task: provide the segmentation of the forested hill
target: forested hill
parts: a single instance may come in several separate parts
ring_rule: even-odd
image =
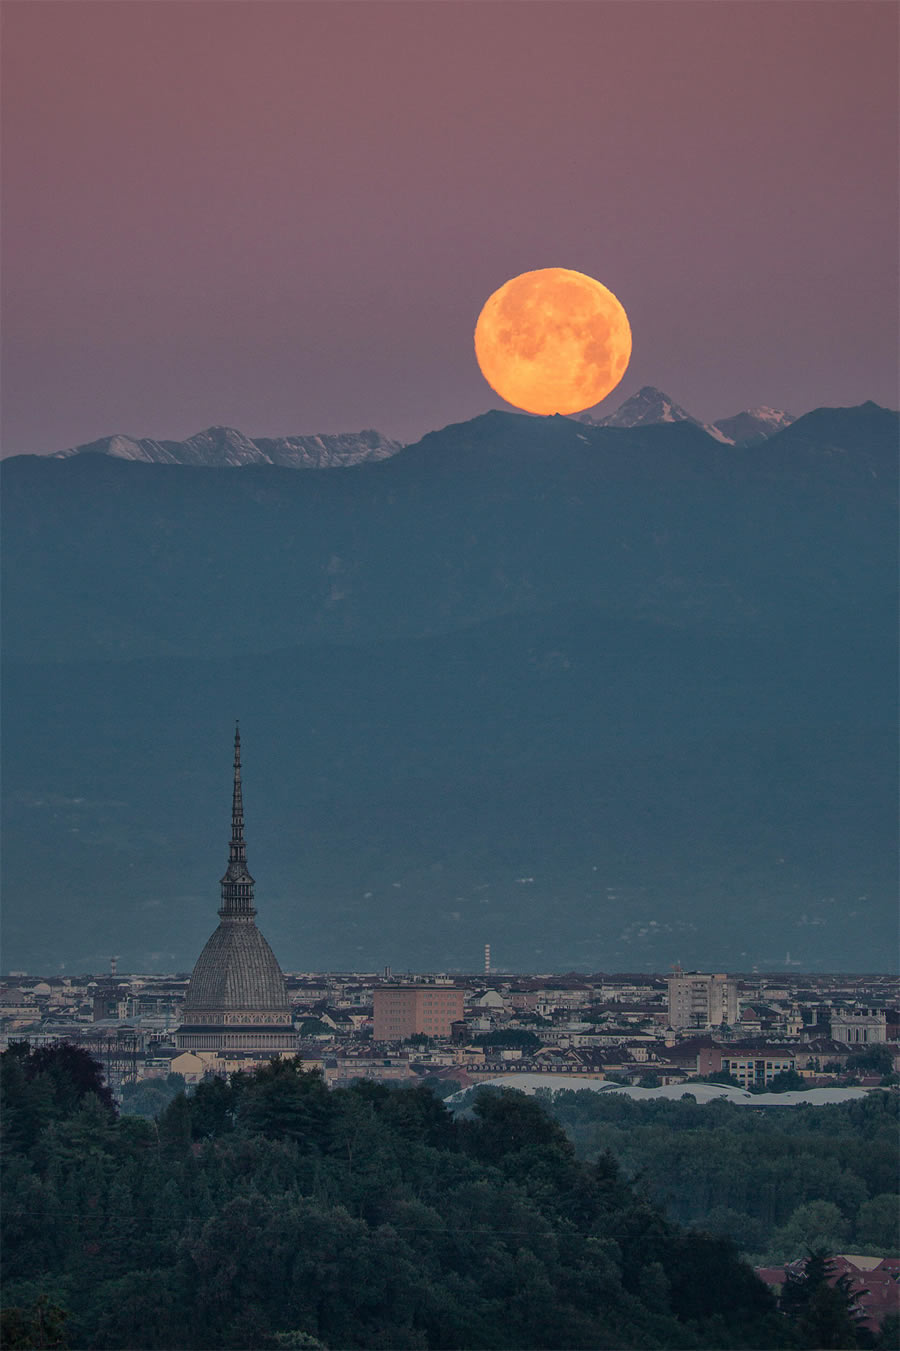
[[[189,970],[213,923],[227,820],[228,745],[235,716],[246,729],[247,824],[263,929],[286,969],[380,967],[471,970],[486,940],[508,970],[666,969],[678,955],[705,969],[774,967],[787,951],[807,969],[874,970],[890,959],[883,938],[896,924],[895,711],[896,414],[868,405],[813,413],[748,450],[720,444],[689,423],[622,429],[496,413],[445,429],[379,463],[317,471],[258,466],[230,470],[128,462],[95,455],[4,462],[4,882],[7,962],[15,970],[99,970],[116,951],[125,970]]]
[[[897,1184],[897,1130],[900,1101],[896,1092],[872,1093],[860,1101],[837,1105],[748,1111],[726,1102],[696,1104],[686,1083],[683,1100],[634,1103],[622,1095],[569,1090],[552,1094],[551,1112],[566,1129],[580,1158],[590,1161],[612,1151],[628,1177],[639,1177],[653,1199],[677,1222],[732,1238],[753,1265],[774,1266],[796,1260],[815,1248],[874,1256],[900,1256],[900,1197]]]
[[[335,1092],[291,1061],[200,1085],[192,1097],[178,1096],[157,1122],[116,1116],[93,1062],[74,1048],[29,1051],[19,1046],[3,1054],[5,1346],[181,1351],[291,1347],[404,1351],[536,1348],[759,1349],[802,1345],[768,1293],[727,1241],[681,1230],[621,1178],[611,1157],[580,1164],[561,1130],[535,1101],[509,1093],[482,1095],[471,1120],[456,1120],[426,1089],[396,1090],[363,1082]]]

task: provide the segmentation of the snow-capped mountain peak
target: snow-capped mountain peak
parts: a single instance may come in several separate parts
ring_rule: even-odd
[[[760,406],[739,413],[731,417],[718,420],[715,424],[716,428],[737,445],[747,445],[764,440],[787,427],[797,419],[793,415],[785,411],[765,406]]]
[[[783,410],[762,406],[743,411],[731,417],[720,419],[713,423],[706,423],[691,414],[664,392],[653,386],[645,386],[627,399],[611,414],[602,417],[590,412],[580,415],[578,420],[596,426],[629,428],[686,421],[701,428],[706,434],[725,445],[744,446],[767,439],[791,424],[797,418]]]
[[[370,429],[355,433],[309,435],[251,439],[237,429],[223,426],[212,426],[181,441],[159,441],[148,438],[139,439],[117,434],[55,453],[53,459],[92,453],[147,463],[180,464],[207,467],[234,467],[253,464],[267,464],[298,468],[324,468],[349,466],[363,461],[384,459],[402,449],[402,445]]]
[[[599,418],[589,414],[584,415],[584,420],[588,420],[596,425],[627,428],[685,421],[698,426],[714,439],[729,445],[732,440],[717,427],[703,422],[696,418],[662,391],[652,386],[645,386],[629,398],[612,414]]]

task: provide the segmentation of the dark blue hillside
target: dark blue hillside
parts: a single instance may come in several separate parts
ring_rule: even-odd
[[[760,448],[725,448],[688,423],[633,429],[589,428],[565,418],[539,419],[496,413],[433,434],[388,460],[345,469],[301,471],[263,467],[224,470],[132,463],[89,454],[56,461],[23,456],[4,465],[4,615],[6,656],[24,661],[226,654],[237,649],[264,652],[299,643],[368,641],[443,632],[501,615],[575,603],[600,606],[613,616],[647,616],[664,624],[704,621],[777,627],[815,613],[816,619],[886,600],[894,587],[896,415],[867,406],[838,412],[833,430],[811,449],[801,420]]]

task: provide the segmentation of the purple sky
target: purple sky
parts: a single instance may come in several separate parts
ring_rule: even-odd
[[[820,404],[897,403],[897,6],[865,0],[621,0],[277,2],[266,0],[6,0],[4,7],[4,452],[49,451],[115,432],[176,439],[215,422],[266,435],[374,428],[406,440],[501,404],[478,373],[471,338],[484,299],[513,274],[550,265],[596,276],[623,300],[635,335],[631,366],[608,408],[644,384],[657,384],[699,417],[713,419],[762,402],[800,413]]]

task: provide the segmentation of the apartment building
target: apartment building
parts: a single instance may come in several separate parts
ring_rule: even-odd
[[[722,974],[707,974],[696,972],[685,972],[678,966],[668,979],[668,1023],[673,1029],[688,1028],[702,1029],[726,1024],[734,1025],[738,1018],[737,980]]]
[[[461,988],[437,984],[427,985],[384,985],[373,992],[373,1036],[375,1041],[401,1041],[414,1035],[424,1035],[437,1038],[450,1038],[453,1022],[463,1019],[465,991]]]

